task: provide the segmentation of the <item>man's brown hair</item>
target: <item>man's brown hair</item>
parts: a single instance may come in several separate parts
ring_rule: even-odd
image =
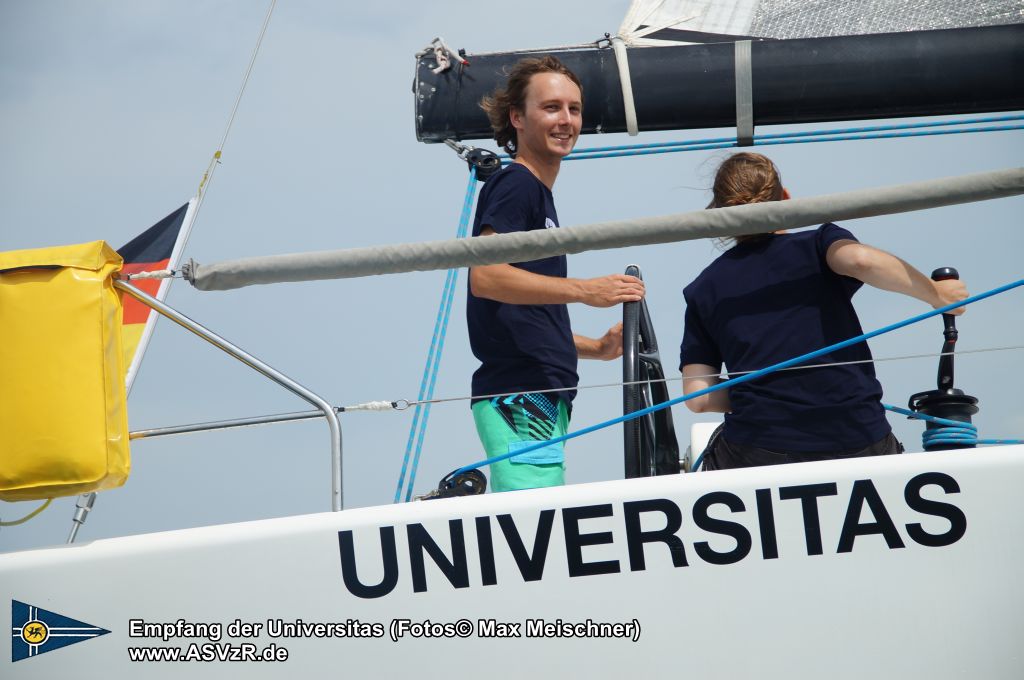
[[[512,67],[505,87],[495,90],[493,94],[485,97],[480,101],[480,106],[487,114],[497,143],[514,157],[516,153],[517,132],[511,123],[509,114],[513,108],[520,112],[524,111],[527,87],[533,75],[544,73],[555,73],[563,75],[573,82],[580,90],[582,102],[583,89],[578,77],[559,60],[552,56],[548,55],[540,58],[529,58],[521,60]]]

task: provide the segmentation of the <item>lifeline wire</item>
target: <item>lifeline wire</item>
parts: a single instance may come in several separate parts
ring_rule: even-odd
[[[129,433],[129,439],[134,440],[204,431],[306,420],[322,417],[321,411],[307,411],[229,420],[215,421],[186,425],[138,430]],[[390,401],[373,401],[345,406],[337,406],[333,409],[340,414],[361,411],[403,411],[420,403],[439,403],[470,400],[475,397],[467,396],[418,402],[401,399]],[[1024,349],[1024,345],[1018,346],[987,348],[971,350],[959,350],[955,352],[908,355],[868,360],[804,365],[783,369],[789,371],[918,358],[932,358],[955,354],[960,355],[988,352]],[[578,386],[574,389],[579,390],[614,387],[652,382],[666,382],[679,379],[679,375],[670,378]],[[476,398],[489,398],[521,393],[520,389],[516,392],[482,396]],[[715,375],[692,376],[694,379],[720,377],[720,373]],[[1007,443],[1011,440],[984,440],[983,443]]]
[[[422,380],[400,474],[394,499],[395,504],[399,502],[413,445],[415,439],[415,453],[409,473],[409,482],[405,497],[406,502],[410,500],[420,457],[434,389],[440,365],[458,274],[458,268],[448,269]],[[467,232],[471,208],[476,190],[476,168],[471,166],[461,217],[457,232],[457,238],[464,238]]]
[[[750,381],[768,374],[861,342],[973,303],[1024,285],[1024,278],[968,298],[901,321],[890,325],[790,359],[736,378],[731,379],[681,397],[657,404],[601,423],[512,452],[490,458],[459,468],[451,473],[452,477],[486,465],[537,450],[553,444],[563,442],[629,420],[641,417],[646,415],[707,394]]]
[[[889,357],[803,365],[780,369],[784,371],[793,371],[905,360],[923,358],[939,358],[952,355],[959,356],[973,354],[1024,349],[1024,345],[984,348],[969,350],[959,349],[951,352],[927,353]],[[402,399],[382,403],[391,403],[393,410],[404,410],[410,407],[428,403],[436,404],[476,399],[480,400],[511,396],[522,393],[523,389],[511,392],[442,398],[421,401]],[[590,389],[618,387],[659,382],[669,382],[681,379],[681,374],[676,374],[670,377],[622,382],[557,387],[538,390],[530,389],[530,393],[549,393],[570,390],[580,391]],[[721,376],[722,372],[713,374],[689,376],[686,380],[716,378]],[[754,370],[744,371],[726,372],[730,375],[738,376],[754,372]]]

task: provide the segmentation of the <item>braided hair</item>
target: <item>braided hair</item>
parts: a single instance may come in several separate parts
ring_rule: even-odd
[[[780,172],[774,163],[764,155],[751,152],[740,152],[734,154],[722,162],[716,173],[712,189],[713,198],[706,208],[716,208],[780,200],[784,199],[784,189]],[[735,236],[736,243],[765,236],[765,234]]]

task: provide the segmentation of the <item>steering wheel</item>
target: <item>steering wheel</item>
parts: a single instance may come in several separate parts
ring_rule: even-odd
[[[670,399],[653,327],[645,301],[623,303],[623,413],[628,414]],[[664,409],[624,422],[624,469],[626,478],[680,473],[679,450],[670,409]],[[626,268],[625,274],[642,278],[639,268],[634,264]]]

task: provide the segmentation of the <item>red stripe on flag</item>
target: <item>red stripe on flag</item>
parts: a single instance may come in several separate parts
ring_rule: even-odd
[[[123,324],[145,323],[152,310],[148,307],[129,295],[123,295]],[[165,269],[169,262],[169,258],[157,262],[149,263],[124,263],[121,274],[134,274],[142,272]],[[161,283],[161,279],[139,279],[128,282],[133,286],[152,296],[156,296]]]

